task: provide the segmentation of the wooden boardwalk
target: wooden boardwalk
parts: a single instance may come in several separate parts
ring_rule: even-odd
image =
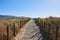
[[[43,37],[40,38],[40,37],[42,34],[40,33],[38,26],[36,26],[36,24],[34,23],[34,20],[31,20],[24,26],[24,28],[21,29],[21,32],[16,35],[15,40],[42,40],[43,39]],[[40,39],[39,38],[40,38]]]

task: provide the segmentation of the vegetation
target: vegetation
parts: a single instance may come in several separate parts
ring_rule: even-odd
[[[8,36],[9,36],[9,40],[10,40],[18,34],[20,30],[32,18],[26,17],[25,18],[18,18],[17,16],[16,18],[0,18],[0,40],[7,40],[7,27],[8,27],[8,32],[9,33]],[[60,40],[60,17],[51,17],[51,16],[49,18],[34,18],[35,22],[37,25],[39,27],[40,31],[42,30],[42,32],[46,33],[48,36],[49,37],[49,40],[55,40],[56,39],[56,35],[57,35],[57,39]],[[58,29],[58,30],[57,30]],[[57,33],[57,34],[56,34]],[[48,34],[49,34],[49,35]],[[14,35],[15,35],[15,36]]]
[[[56,38],[57,37],[58,40],[60,40],[60,17],[52,17],[50,16],[49,18],[34,18],[35,22],[37,24],[37,26],[39,26],[40,31],[43,30],[45,33],[47,33],[47,36],[48,34],[50,35],[48,36],[49,37],[49,40],[55,40]],[[58,28],[58,29],[57,28]],[[49,32],[49,33],[48,33]],[[57,33],[57,34],[56,33]],[[56,36],[57,35],[57,36]]]
[[[15,35],[17,35],[20,30],[31,18],[27,17],[23,18],[0,18],[0,40],[7,40],[7,26],[8,28],[8,37],[9,35],[8,39],[11,40],[14,36],[14,26],[15,28]]]

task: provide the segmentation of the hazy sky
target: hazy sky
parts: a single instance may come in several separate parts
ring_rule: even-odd
[[[19,16],[23,16],[36,17],[42,17],[55,16],[60,16],[60,0],[0,0],[0,15],[10,15]]]

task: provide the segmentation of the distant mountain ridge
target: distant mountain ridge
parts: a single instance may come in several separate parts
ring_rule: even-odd
[[[17,16],[5,15],[0,15],[0,18],[27,18],[24,16]],[[30,18],[29,16],[28,18]]]
[[[23,16],[18,16],[20,17],[16,16],[6,15],[0,15],[0,18],[26,18]]]
[[[4,15],[0,15],[0,18],[16,18],[16,16]]]

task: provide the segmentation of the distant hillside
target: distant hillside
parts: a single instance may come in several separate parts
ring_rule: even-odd
[[[0,18],[16,18],[16,16],[4,15],[0,15]]]

